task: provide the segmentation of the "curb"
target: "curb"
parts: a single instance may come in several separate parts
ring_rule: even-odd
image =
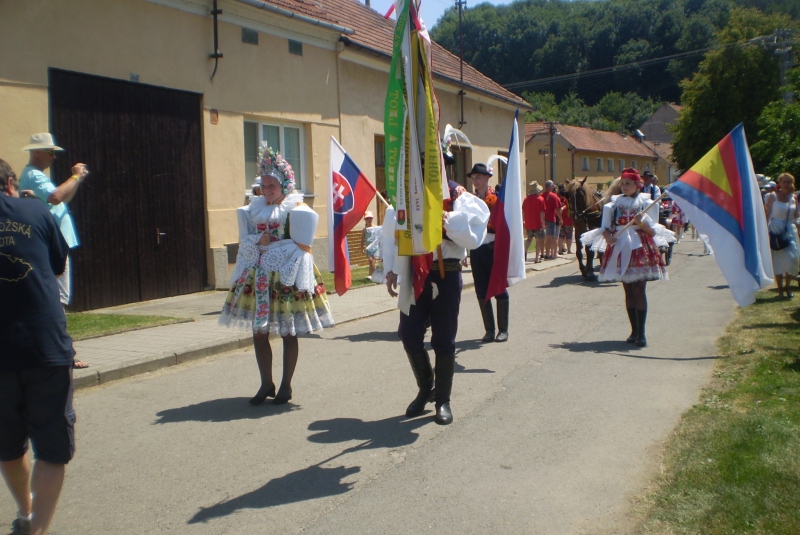
[[[135,360],[116,367],[108,366],[90,370],[74,377],[73,381],[74,389],[79,390],[107,384],[119,380],[157,371],[169,367],[214,356],[223,353],[252,346],[253,342],[252,336],[245,336],[206,346],[198,345],[179,352],[165,352],[161,354]],[[393,307],[385,310],[378,310],[347,319],[338,323],[340,325],[397,310]],[[474,287],[474,280],[463,284],[463,289]],[[526,273],[533,271],[538,272],[544,270],[534,270],[526,266]],[[559,267],[567,264],[558,264],[551,267]]]

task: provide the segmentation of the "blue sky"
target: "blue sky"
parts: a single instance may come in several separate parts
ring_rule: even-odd
[[[448,8],[455,5],[455,0],[422,0],[421,12],[423,20],[428,28],[432,28]],[[371,7],[382,14],[386,13],[392,5],[392,0],[371,0]],[[467,0],[466,8],[468,9],[480,3],[483,3],[487,0]],[[510,0],[490,0],[489,3],[496,5],[510,4]]]

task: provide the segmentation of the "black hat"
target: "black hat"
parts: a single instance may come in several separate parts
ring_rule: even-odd
[[[475,164],[470,172],[467,176],[470,176],[477,173],[486,175],[493,176],[492,172],[485,164],[481,163]]]
[[[650,170],[646,170],[640,175],[643,177],[652,177],[654,176],[652,172]]]

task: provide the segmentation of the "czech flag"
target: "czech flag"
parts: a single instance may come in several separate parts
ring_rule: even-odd
[[[740,307],[755,303],[755,292],[772,284],[773,273],[765,213],[743,127],[741,123],[668,189],[668,193],[679,205],[699,233],[707,235],[718,265],[727,281],[734,298]]]
[[[486,301],[501,293],[508,287],[525,279],[524,247],[522,213],[520,150],[518,130],[518,119],[519,109],[515,114],[512,132],[505,180],[497,193],[498,198],[491,216],[495,232],[494,260],[486,296]]]
[[[362,172],[333,136],[331,136],[329,191],[328,202],[329,271],[334,273],[335,289],[338,295],[343,295],[349,288],[352,282],[349,258],[347,248],[347,234],[363,219],[365,212],[376,193],[376,188]]]

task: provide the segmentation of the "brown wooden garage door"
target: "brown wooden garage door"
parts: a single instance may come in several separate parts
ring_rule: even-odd
[[[73,295],[71,309],[79,311],[202,291],[206,280],[205,229],[201,136],[201,95],[52,69],[49,74],[51,131],[65,150],[54,163],[52,175],[57,182],[71,175],[70,166],[77,161],[86,163],[91,173],[70,204],[81,246],[73,250]]]

